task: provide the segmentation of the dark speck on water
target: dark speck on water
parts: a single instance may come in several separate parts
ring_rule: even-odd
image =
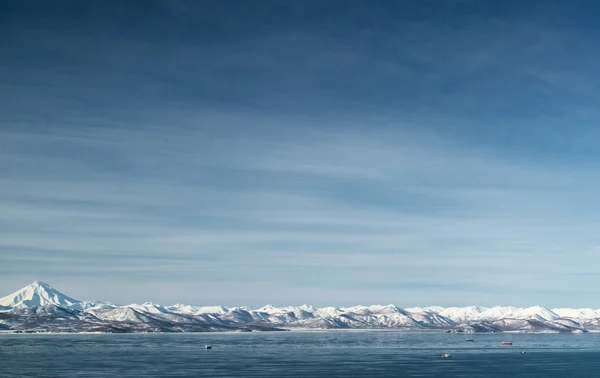
[[[600,334],[475,334],[472,342],[464,343],[464,336],[440,333],[408,333],[388,331],[321,331],[315,332],[281,332],[168,334],[28,335],[0,334],[0,377],[22,376],[47,377],[132,377],[149,376],[172,377],[504,377],[508,376],[531,377],[600,377]],[[502,347],[499,342],[508,339],[520,346],[519,350]],[[209,345],[218,346],[209,353],[201,353]],[[451,354],[452,358],[440,359],[435,356],[446,353]]]

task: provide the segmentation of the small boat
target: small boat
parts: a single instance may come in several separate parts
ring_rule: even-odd
[[[509,345],[513,345],[513,343],[511,342],[501,342],[501,345],[507,346]]]
[[[212,345],[206,345],[206,349],[212,349]]]
[[[526,352],[524,351],[520,351],[520,354],[526,354]]]
[[[435,357],[440,358],[451,358],[451,355],[448,353],[442,353],[444,354],[439,354]]]
[[[472,342],[475,340],[471,339],[467,339],[464,341],[468,342]]]

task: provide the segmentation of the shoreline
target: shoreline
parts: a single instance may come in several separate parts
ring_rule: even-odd
[[[567,335],[600,334],[600,330],[591,330],[585,333],[577,332],[538,332],[516,331],[492,332],[466,333],[452,333],[442,332],[438,330],[414,330],[392,329],[372,329],[368,328],[354,329],[326,329],[304,328],[292,328],[275,331],[267,331],[253,330],[252,332],[242,331],[209,331],[187,332],[102,332],[94,331],[72,332],[50,331],[42,331],[0,330],[0,335],[139,335],[176,334],[180,335],[217,334],[230,335],[239,334],[272,333],[276,334],[289,332],[294,333],[392,333],[415,334],[444,334],[461,336],[488,335],[498,335],[502,334],[515,335],[552,335],[563,334]]]

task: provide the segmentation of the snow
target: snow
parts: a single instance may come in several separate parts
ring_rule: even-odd
[[[166,309],[177,312],[185,314],[190,314],[194,315],[201,314],[224,314],[230,311],[230,309],[226,307],[220,306],[195,306],[178,304],[171,306],[167,306]]]
[[[571,309],[569,308],[555,308],[551,311],[561,317],[567,318],[582,319],[591,319],[600,318],[600,309],[594,310],[590,308]]]
[[[0,299],[0,306],[16,308],[21,307],[42,306],[50,304],[63,307],[75,307],[81,302],[59,292],[46,283],[40,281],[36,281],[31,284],[11,294]]]
[[[431,313],[436,314],[447,318],[455,322],[462,322],[472,320],[480,320],[480,314],[488,309],[484,307],[477,306],[459,307],[448,307],[446,308],[438,306],[431,306],[425,307],[410,308],[406,310],[412,313],[420,313],[418,312]]]
[[[317,307],[305,304],[298,306],[282,306],[266,305],[259,308],[252,307],[196,306],[181,304],[166,306],[150,302],[120,306],[109,303],[82,302],[65,295],[45,283],[37,281],[14,293],[0,299],[0,311],[19,317],[43,316],[60,317],[67,313],[80,319],[100,321],[104,324],[156,324],[167,327],[171,324],[207,324],[211,326],[219,325],[229,327],[255,325],[299,329],[326,328],[361,329],[395,328],[400,329],[448,329],[465,332],[498,331],[523,332],[583,332],[600,329],[600,311],[589,308],[576,309],[562,308],[549,309],[542,306],[520,307],[507,306],[483,307],[478,306],[452,307],[437,306],[402,308],[392,304],[384,305],[359,305],[348,307]]]
[[[534,306],[532,307],[524,308],[517,312],[516,315],[517,318],[525,318],[529,319],[534,317],[538,320],[547,320],[551,321],[561,317],[555,313],[551,310],[548,309],[541,306]]]

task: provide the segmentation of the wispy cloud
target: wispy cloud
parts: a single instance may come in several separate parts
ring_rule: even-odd
[[[439,4],[398,4],[388,9],[378,4],[359,2],[339,8],[317,3],[252,6],[184,2],[150,3],[143,20],[138,9],[118,8],[119,20],[102,6],[79,19],[54,20],[59,14],[18,9],[5,21],[7,58],[0,68],[0,114],[0,288],[7,291],[41,278],[77,297],[109,300],[246,304],[311,302],[316,304],[395,303],[402,305],[519,304],[588,305],[582,277],[597,260],[597,156],[595,145],[597,58],[588,30],[551,22],[558,11],[550,6],[532,13],[487,8],[470,1]]]
[[[421,292],[432,285],[461,285],[479,291],[505,286],[507,296],[530,281],[531,271],[540,268],[559,275],[565,247],[576,242],[584,248],[594,241],[582,230],[570,226],[572,207],[560,205],[561,201],[578,202],[569,197],[587,177],[586,171],[564,171],[550,164],[515,163],[512,159],[501,158],[407,130],[365,135],[354,130],[341,134],[320,131],[318,126],[296,124],[294,130],[281,135],[267,133],[227,139],[228,130],[214,133],[182,127],[169,128],[171,135],[136,130],[109,132],[53,129],[49,134],[3,133],[10,148],[0,154],[13,168],[4,170],[0,208],[4,216],[1,248],[5,251],[2,271],[5,277],[33,277],[41,274],[52,281],[67,282],[69,277],[101,282],[107,274],[133,286],[155,275],[161,280],[195,282],[194,288],[226,280],[265,290],[265,300],[285,302],[289,291],[266,286],[288,282],[289,287],[323,285],[336,290],[351,290],[339,300],[351,304],[353,290],[387,284],[403,293],[402,301],[415,305]],[[248,303],[227,288],[214,288],[209,300]],[[328,298],[307,298],[300,295],[287,300],[326,303]],[[150,298],[148,299],[205,301],[205,297]],[[142,293],[132,295],[112,298],[119,301],[136,300]],[[555,232],[567,229],[581,240]],[[542,278],[546,285],[556,280],[548,276]],[[85,158],[88,151],[101,158]],[[241,118],[234,124],[245,125]]]

